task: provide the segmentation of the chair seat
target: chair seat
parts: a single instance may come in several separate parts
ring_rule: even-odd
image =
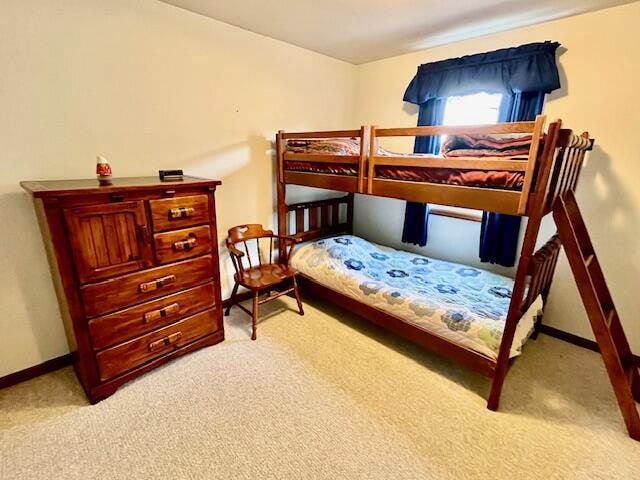
[[[235,278],[236,281],[246,288],[263,288],[275,285],[286,279],[294,276],[298,271],[285,265],[275,264],[267,264],[244,270],[240,276],[236,273]]]

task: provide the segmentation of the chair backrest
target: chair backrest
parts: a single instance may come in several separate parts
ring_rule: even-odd
[[[233,227],[228,230],[228,239],[234,245],[238,243],[260,238],[270,237],[274,236],[273,231],[264,229],[262,225],[258,224],[246,224]]]
[[[273,263],[273,245],[275,236],[272,230],[265,230],[261,224],[246,224],[233,227],[228,230],[227,246],[235,248],[245,254],[242,258],[235,258],[233,254],[234,266],[237,270],[241,267],[246,267],[250,268],[266,263],[266,257],[264,260],[261,249],[260,239],[269,239],[269,245],[268,264]],[[254,244],[256,248],[251,248]],[[251,242],[255,239],[255,243]]]

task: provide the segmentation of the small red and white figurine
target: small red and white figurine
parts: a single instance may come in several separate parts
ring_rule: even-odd
[[[108,185],[112,184],[112,170],[110,165],[105,157],[99,155],[97,158],[96,174],[100,185]]]

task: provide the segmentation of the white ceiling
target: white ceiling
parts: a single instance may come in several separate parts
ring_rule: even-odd
[[[632,2],[627,0],[374,0],[160,0],[260,34],[356,64],[363,63],[477,36]]]

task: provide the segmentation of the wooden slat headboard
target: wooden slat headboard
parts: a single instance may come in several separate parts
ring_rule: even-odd
[[[556,199],[568,191],[575,191],[583,165],[586,152],[591,151],[594,143],[594,139],[590,138],[586,131],[581,135],[575,135],[570,129],[561,129],[553,163],[548,187],[547,196],[544,200],[544,214],[548,213],[552,210]]]
[[[557,262],[561,244],[557,234],[551,237],[533,256],[529,265],[530,283],[524,303],[521,310],[524,313],[535,300],[538,295],[542,295],[544,303],[546,301]]]
[[[354,194],[349,194],[342,197],[286,205],[287,211],[286,233],[302,241],[307,241],[345,233],[351,234],[353,230],[353,207]]]

